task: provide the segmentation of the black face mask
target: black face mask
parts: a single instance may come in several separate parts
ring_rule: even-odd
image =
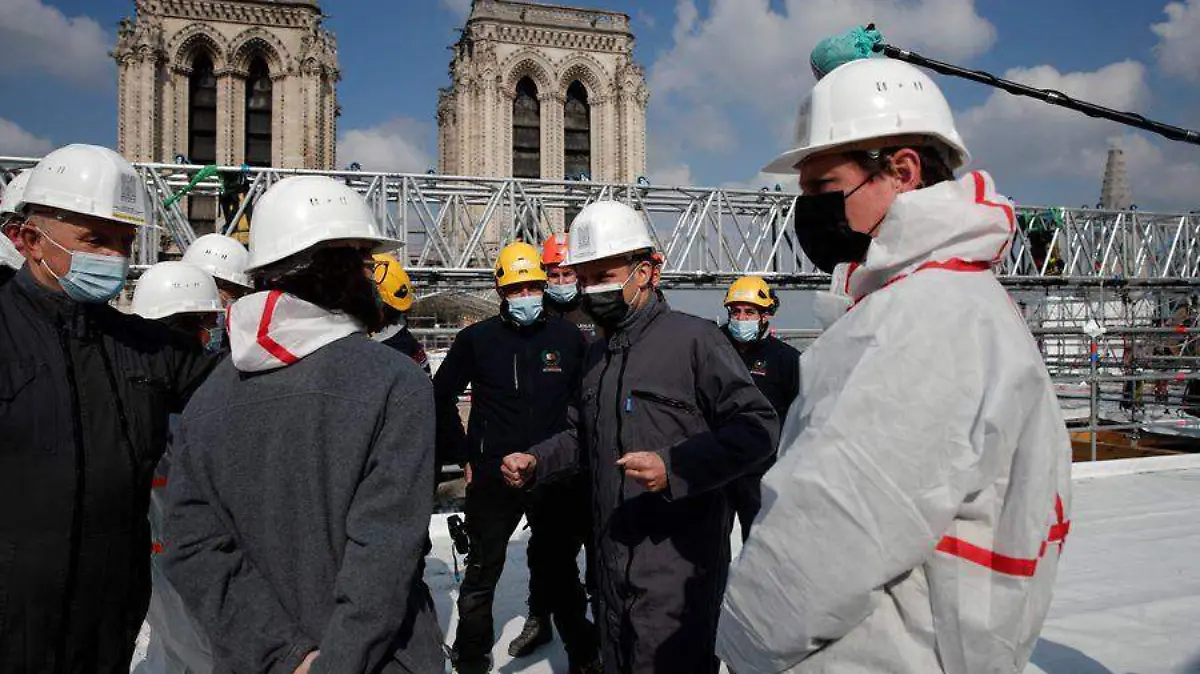
[[[832,192],[810,195],[802,195],[797,198],[794,213],[795,231],[801,247],[809,259],[823,272],[831,273],[838,264],[864,261],[872,239],[870,235],[853,230],[848,223],[845,210],[846,200],[876,176],[872,175],[849,192]]]
[[[581,303],[583,310],[595,320],[597,324],[608,327],[615,326],[628,314],[629,306],[624,299],[622,290],[618,289],[599,293],[583,294]]]
[[[606,328],[614,327],[629,314],[630,306],[623,297],[623,289],[634,276],[637,269],[636,266],[623,283],[619,284],[613,283],[615,287],[598,292],[589,293],[584,289],[581,293],[581,303],[583,310],[595,320],[597,324]]]

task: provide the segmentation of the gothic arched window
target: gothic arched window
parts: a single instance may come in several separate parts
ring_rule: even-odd
[[[194,59],[189,80],[188,133],[187,157],[194,164],[211,164],[216,162],[217,104],[217,86],[214,70],[213,62],[207,54],[201,53]]]
[[[270,166],[272,159],[272,84],[269,69],[264,59],[257,57],[251,61],[246,82],[245,137],[245,163],[251,166]]]
[[[564,107],[564,163],[566,176],[576,180],[581,174],[591,175],[590,134],[590,108],[586,89],[577,79],[568,87]]]
[[[524,77],[517,84],[512,113],[512,126],[513,144],[512,151],[513,160],[512,176],[519,178],[541,178],[540,104],[538,100],[538,92],[536,84],[530,78]]]

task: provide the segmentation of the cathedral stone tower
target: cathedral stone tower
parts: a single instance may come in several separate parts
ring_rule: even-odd
[[[450,64],[451,86],[440,91],[438,106],[439,173],[457,175],[558,179],[584,177],[600,181],[632,182],[645,173],[645,110],[649,98],[641,67],[633,61],[634,40],[628,15],[515,0],[475,0]]]
[[[317,0],[136,0],[136,16],[123,21],[113,55],[119,66],[119,151],[131,160],[172,162],[180,154],[192,163],[330,169],[335,165],[338,66],[336,40],[321,26],[322,16]]]

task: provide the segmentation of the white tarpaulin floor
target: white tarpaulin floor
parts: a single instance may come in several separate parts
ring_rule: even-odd
[[[1106,462],[1095,469],[1076,464],[1073,520],[1059,572],[1054,602],[1027,674],[1200,674],[1200,456]],[[496,673],[546,674],[566,671],[566,657],[558,641],[517,662],[507,656],[507,643],[519,633],[525,609],[527,574],[525,551],[527,531],[519,531],[510,545],[509,560],[496,595],[495,619],[499,637],[494,653]],[[456,621],[454,602],[457,592],[445,515],[437,515],[430,526],[434,548],[425,575],[434,595],[442,626],[451,642]],[[1154,472],[1131,472],[1152,468]]]

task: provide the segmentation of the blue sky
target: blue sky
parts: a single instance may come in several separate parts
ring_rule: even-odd
[[[1049,2],[978,0],[593,0],[584,3],[631,14],[638,39],[637,57],[645,67],[650,89],[648,174],[654,182],[758,187],[788,179],[759,174],[758,169],[787,143],[798,99],[813,82],[807,66],[807,53],[819,38],[857,23],[876,21],[891,42],[937,57],[1137,111],[1177,125],[1200,128],[1200,40],[1200,0],[1056,0]],[[1200,150],[1012,97],[979,85],[940,78],[979,167],[994,172],[1000,188],[1022,203],[1075,206],[1097,202],[1105,155],[1110,142],[1126,147],[1135,199],[1142,209],[1181,210],[1200,208]],[[371,168],[420,171],[434,164],[436,90],[447,83],[448,51],[469,3],[465,0],[326,0],[321,4],[339,41],[342,72],[339,165],[356,160]],[[133,3],[122,0],[0,0],[0,146],[0,154],[39,152],[74,140],[115,145],[116,68],[104,52],[113,45],[118,19],[133,12]]]

